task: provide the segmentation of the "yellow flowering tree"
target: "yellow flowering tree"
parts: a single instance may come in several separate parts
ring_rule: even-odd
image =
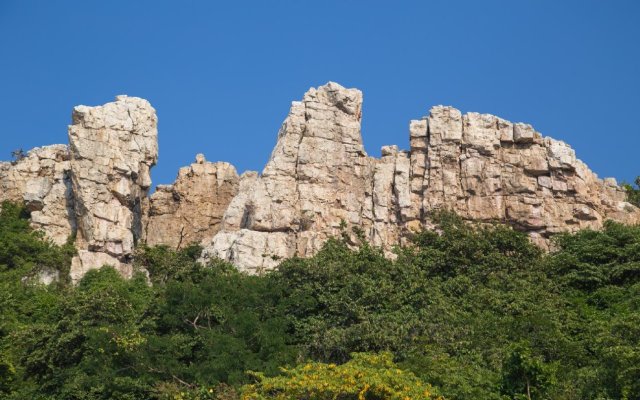
[[[412,373],[399,369],[393,361],[392,353],[385,352],[380,354],[354,353],[351,360],[341,365],[312,362],[298,366],[290,370],[284,369],[282,376],[267,377],[256,372],[257,383],[243,387],[242,400],[261,400],[265,399],[284,400],[323,400],[327,399],[352,400],[396,400],[441,399],[430,385],[423,382]]]

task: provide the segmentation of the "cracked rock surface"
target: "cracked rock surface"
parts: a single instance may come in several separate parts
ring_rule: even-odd
[[[118,96],[114,102],[97,107],[76,106],[73,111],[73,123],[69,127],[70,169],[77,224],[77,248],[88,251],[73,259],[71,270],[72,278],[83,275],[88,269],[110,263],[119,269],[131,259],[136,242],[142,238],[142,210],[146,207],[148,191],[151,185],[150,170],[157,160],[158,151],[157,134],[157,120],[155,111],[146,100],[134,97]]]
[[[181,168],[175,182],[171,185],[158,185],[156,191],[150,198],[150,208],[144,223],[144,237],[149,246],[163,244],[177,249],[192,243],[199,243],[204,239],[212,237],[219,231],[223,214],[238,191],[240,179],[234,166],[225,162],[208,163],[200,153],[196,158],[196,162],[187,167]]]
[[[341,235],[341,223],[362,229],[365,239],[389,252],[394,245],[403,244],[407,233],[430,225],[429,216],[434,210],[449,209],[469,220],[504,222],[528,233],[535,242],[546,248],[549,236],[558,232],[601,227],[606,218],[628,223],[640,223],[640,210],[625,201],[626,195],[613,179],[599,180],[564,142],[542,137],[531,125],[506,121],[493,115],[473,113],[463,114],[453,107],[434,106],[428,115],[409,124],[410,151],[399,151],[396,146],[384,146],[381,159],[369,158],[363,149],[360,128],[362,92],[331,83],[308,91],[301,102],[294,102],[278,136],[277,144],[261,176],[250,176],[223,217],[222,230],[205,244],[204,258],[220,257],[253,274],[274,268],[281,258],[313,255],[329,237]]]
[[[420,132],[412,133],[411,149],[412,157],[426,160],[412,164],[413,176],[412,192],[423,201],[413,206],[420,208],[423,215],[435,209],[447,208],[470,220],[505,222],[528,233],[539,245],[546,246],[548,237],[554,233],[588,228],[599,228],[607,218],[627,223],[639,223],[640,217],[639,210],[625,201],[626,193],[611,179],[601,180],[580,160],[566,143],[550,138],[544,138],[529,125],[509,122],[488,114],[469,113],[464,115],[454,108],[438,106],[431,109],[429,116],[420,121],[413,121],[412,126],[420,126]]]
[[[76,221],[74,211],[74,202],[71,185],[69,156],[67,145],[51,145],[30,150],[25,156],[14,162],[0,162],[0,201],[23,202],[31,214],[31,223],[34,228],[43,230],[48,238],[58,245],[64,244],[76,231]]]
[[[306,256],[317,252],[329,236],[339,235],[342,221],[355,226],[369,224],[373,217],[372,203],[366,203],[372,193],[374,162],[364,151],[360,130],[362,93],[355,89],[346,89],[335,83],[330,83],[317,89],[308,90],[301,102],[294,102],[278,134],[278,141],[261,175],[244,177],[238,195],[223,217],[222,228],[205,247],[204,259],[215,256],[228,260],[244,270],[254,273],[273,268],[281,259],[297,255]]]
[[[630,224],[640,223],[640,210],[627,202],[626,195],[613,178],[598,179],[564,142],[544,137],[528,124],[510,122],[489,114],[463,113],[452,107],[436,106],[424,117],[409,123],[410,148],[406,152],[395,146],[383,146],[380,159],[368,156],[364,150],[361,133],[362,92],[332,83],[308,90],[301,101],[294,102],[278,134],[276,145],[262,173],[248,171],[239,176],[231,163],[206,161],[201,154],[191,166],[183,167],[172,185],[160,185],[149,198],[150,170],[156,163],[158,152],[156,112],[146,100],[119,95],[114,102],[97,107],[77,106],[69,130],[69,146],[55,145],[33,149],[17,161],[0,163],[0,200],[22,201],[31,212],[31,224],[59,245],[74,236],[78,252],[70,272],[75,282],[89,270],[111,264],[125,276],[131,276],[134,246],[141,242],[178,248],[195,242],[204,245],[203,260],[218,257],[229,261],[247,273],[260,273],[275,268],[282,258],[312,256],[332,236],[346,235],[352,244],[364,239],[382,248],[391,257],[393,246],[404,244],[410,232],[431,227],[430,213],[443,209],[454,211],[465,219],[483,222],[503,222],[528,233],[533,241],[546,248],[553,233],[600,227],[607,218]]]

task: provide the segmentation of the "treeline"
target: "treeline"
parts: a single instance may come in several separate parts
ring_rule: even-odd
[[[438,215],[439,233],[427,231],[415,235],[412,246],[397,250],[397,258],[390,262],[379,250],[366,244],[352,250],[340,238],[329,241],[315,258],[284,260],[277,270],[264,276],[246,276],[221,260],[202,267],[197,261],[200,251],[195,245],[176,252],[165,247],[139,248],[136,262],[140,272],[132,280],[124,280],[110,267],[90,272],[75,288],[62,278],[48,287],[37,283],[38,274],[59,269],[64,277],[74,251],[71,246],[52,246],[30,229],[25,210],[5,202],[0,213],[0,399],[421,399],[442,397],[452,399],[640,399],[640,228],[608,222],[603,230],[556,236],[555,251],[545,254],[529,242],[527,236],[504,226],[475,226],[447,214]]]

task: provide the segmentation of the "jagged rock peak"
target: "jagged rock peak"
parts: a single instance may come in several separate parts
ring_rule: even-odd
[[[78,253],[70,271],[74,282],[90,269],[110,263],[126,276],[132,274],[131,260],[135,243],[162,244],[178,248],[193,242],[202,242],[204,260],[218,256],[253,274],[274,268],[283,257],[314,255],[329,237],[348,233],[353,244],[361,238],[350,230],[356,226],[368,241],[389,253],[393,245],[404,244],[412,231],[431,228],[430,214],[436,210],[449,209],[472,221],[502,221],[528,233],[534,241],[545,247],[550,236],[558,232],[601,227],[606,218],[627,223],[640,223],[640,210],[627,202],[625,193],[613,179],[598,179],[564,142],[544,137],[528,124],[510,122],[490,114],[466,113],[449,106],[434,106],[427,116],[409,123],[410,150],[404,151],[395,146],[385,146],[379,159],[366,155],[361,136],[362,92],[332,83],[309,90],[300,101],[294,102],[277,135],[277,142],[261,175],[251,171],[238,175],[233,165],[223,162],[209,162],[199,153],[191,165],[181,168],[173,185],[159,185],[155,193],[149,198],[150,172],[158,157],[156,112],[146,100],[119,95],[114,102],[96,107],[76,106],[69,131],[69,146],[57,145],[35,149],[12,163],[0,163],[0,200],[23,201],[32,212],[32,223],[58,244],[75,235]]]
[[[73,109],[73,123],[69,127],[70,159],[70,173],[75,204],[75,214],[77,222],[77,245],[80,255],[73,260],[71,274],[73,279],[79,278],[89,269],[99,267],[106,263],[116,266],[125,276],[130,274],[128,263],[133,253],[134,245],[142,236],[142,210],[146,208],[148,190],[151,185],[150,170],[156,163],[158,154],[157,131],[157,119],[155,111],[146,100],[134,97],[118,96],[115,102],[96,107],[78,106]]]
[[[640,222],[640,211],[625,201],[625,192],[612,181],[598,179],[564,142],[542,137],[531,125],[511,122],[489,114],[463,113],[452,107],[434,106],[427,117],[409,123],[410,151],[399,151],[396,146],[383,146],[381,159],[369,158],[363,150],[360,129],[362,94],[358,91],[331,83],[306,93],[301,102],[294,102],[278,136],[278,141],[262,176],[250,176],[245,179],[223,218],[222,229],[209,243],[205,242],[204,258],[221,257],[250,272],[272,269],[283,257],[312,255],[329,236],[338,235],[342,221],[362,229],[367,240],[388,250],[394,245],[402,244],[410,231],[430,227],[429,214],[437,209],[449,209],[470,220],[505,222],[529,233],[534,241],[545,247],[549,236],[557,232],[599,227],[609,218],[629,223]]]
[[[307,255],[317,251],[329,235],[338,234],[342,219],[354,224],[362,223],[362,203],[367,187],[365,183],[370,166],[363,147],[360,129],[362,94],[359,90],[345,88],[335,83],[329,83],[316,89],[310,89],[300,102],[293,102],[289,113],[278,134],[278,141],[261,176],[249,175],[243,177],[238,195],[232,201],[223,218],[222,229],[206,245],[204,257],[216,256],[226,259],[251,272],[272,268],[282,258],[296,254]]]

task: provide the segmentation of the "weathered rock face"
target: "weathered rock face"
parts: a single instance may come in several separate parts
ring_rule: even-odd
[[[33,149],[24,157],[12,163],[0,163],[0,200],[22,201],[31,212],[31,221],[33,226],[44,231],[47,237],[61,245],[74,235],[78,256],[73,259],[70,276],[75,282],[89,270],[109,263],[127,277],[133,272],[129,263],[135,242],[141,238],[143,213],[148,201],[147,193],[151,183],[149,171],[157,160],[157,122],[155,111],[146,100],[119,95],[115,102],[97,107],[77,106],[73,112],[73,122],[69,129],[70,146],[56,145]]]
[[[384,146],[380,160],[365,154],[360,131],[362,92],[332,83],[308,91],[301,102],[294,102],[279,132],[277,144],[262,174],[247,171],[239,177],[234,167],[225,162],[209,163],[199,154],[195,163],[181,169],[173,185],[161,185],[149,199],[150,170],[157,160],[157,121],[154,109],[143,99],[119,96],[115,102],[97,107],[76,106],[69,132],[70,146],[57,145],[34,149],[14,163],[0,163],[0,200],[22,201],[32,212],[32,224],[58,244],[75,235],[78,252],[70,272],[75,282],[89,270],[107,264],[115,266],[124,276],[132,275],[131,259],[135,244],[141,240],[151,245],[163,244],[176,248],[198,241],[204,245],[203,260],[218,256],[253,274],[274,268],[283,257],[314,255],[329,237],[349,233],[354,243],[359,240],[350,228],[359,227],[365,239],[389,252],[394,245],[403,244],[409,232],[431,226],[430,215],[434,210],[449,209],[470,220],[504,222],[529,233],[534,241],[545,247],[553,233],[600,227],[607,218],[627,223],[640,223],[640,210],[625,201],[626,195],[613,179],[599,180],[565,143],[544,137],[527,124],[509,122],[491,115],[461,112],[451,107],[436,106],[426,117],[409,123],[410,151],[401,151],[395,146]]]
[[[243,176],[238,195],[224,215],[222,229],[205,249],[205,257],[215,256],[226,259],[251,272],[257,272],[274,267],[280,258],[311,254],[319,249],[328,236],[338,234],[342,220],[355,225],[363,224],[364,201],[370,193],[371,161],[365,154],[360,133],[362,93],[354,89],[345,89],[336,84],[331,83],[318,89],[312,89],[306,93],[302,102],[295,102],[278,135],[278,142],[261,176],[249,175]]]
[[[129,268],[122,266],[130,260],[135,244],[142,236],[142,211],[146,206],[148,190],[151,184],[150,169],[156,163],[158,150],[157,141],[157,120],[155,111],[146,100],[119,95],[115,102],[96,107],[77,106],[73,113],[73,123],[69,128],[71,178],[77,223],[77,247],[82,250],[79,256],[74,258],[71,269],[72,277],[82,276],[87,270],[107,264],[113,265],[127,276]]]
[[[262,175],[243,175],[239,192],[224,215],[221,231],[205,244],[204,258],[219,257],[230,261],[248,272],[258,272],[274,268],[280,258],[310,255],[317,251],[328,237],[339,235],[341,222],[361,228],[367,240],[388,250],[394,245],[401,244],[407,232],[428,225],[431,211],[442,209],[452,210],[469,220],[505,222],[529,233],[534,241],[545,246],[549,236],[556,232],[601,227],[605,218],[630,223],[640,223],[640,211],[625,201],[625,194],[613,180],[599,180],[565,143],[549,138],[544,138],[529,125],[512,123],[491,115],[465,114],[451,107],[434,106],[428,117],[410,123],[410,152],[401,152],[394,146],[383,147],[381,160],[368,157],[363,150],[360,131],[361,92],[331,83],[306,93],[302,102],[295,102],[278,135],[278,142]]]
[[[152,246],[162,244],[175,248],[194,243],[199,243],[204,239],[211,238],[220,230],[221,220],[229,204],[238,192],[239,178],[235,168],[231,164],[224,162],[211,163],[205,160],[203,155],[197,155],[195,163],[190,166],[181,168],[174,184],[170,185],[159,185],[154,193],[150,198],[150,205],[147,217],[144,221],[145,226],[144,237],[147,244]]]
[[[0,163],[0,201],[6,201],[23,202],[31,213],[31,223],[37,229],[43,229],[50,240],[57,244],[63,244],[75,233],[76,223],[73,211],[74,206],[71,188],[69,157],[67,145],[53,145],[32,149],[22,158],[13,163],[5,162]]]
[[[632,223],[640,222],[638,209],[625,202],[626,194],[611,180],[601,180],[576,158],[574,151],[565,143],[549,138],[544,138],[529,125],[519,123],[514,124],[491,115],[472,113],[464,115],[450,107],[434,107],[426,119],[412,122],[411,153],[416,162],[412,164],[412,193],[415,199],[421,199],[421,214],[440,208],[450,209],[467,219],[479,221],[502,221],[528,232],[537,243],[544,245],[549,235],[562,231],[573,231],[587,227],[599,229],[606,218]]]

